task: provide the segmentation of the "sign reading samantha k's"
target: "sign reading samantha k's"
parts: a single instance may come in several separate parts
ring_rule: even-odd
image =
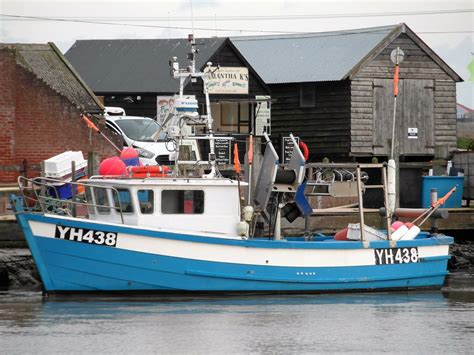
[[[209,94],[248,94],[248,89],[249,79],[248,68],[244,67],[210,67],[211,74],[208,83],[208,88]]]

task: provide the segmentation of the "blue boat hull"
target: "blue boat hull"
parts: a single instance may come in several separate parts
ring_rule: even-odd
[[[422,257],[416,262],[381,265],[306,266],[299,262],[294,266],[283,265],[258,264],[232,262],[183,257],[103,246],[37,235],[33,231],[31,221],[44,227],[61,225],[79,228],[91,228],[90,223],[30,214],[19,214],[18,216],[47,292],[87,291],[91,292],[116,291],[144,291],[167,292],[193,291],[206,292],[314,292],[427,288],[442,287],[446,274],[448,255]],[[153,241],[188,243],[190,248],[212,247],[229,248],[245,248],[248,253],[255,252],[270,255],[276,251],[287,253],[321,251],[343,253],[373,252],[373,248],[391,248],[387,241],[369,243],[368,247],[356,242],[287,242],[264,240],[228,240],[217,238],[208,238],[127,228],[119,225],[100,227],[124,236],[133,234],[133,238]],[[445,237],[437,240],[427,239],[401,242],[398,246],[427,248],[450,244],[453,238]],[[217,248],[214,260],[219,257]]]

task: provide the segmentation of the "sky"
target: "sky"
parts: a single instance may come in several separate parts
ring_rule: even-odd
[[[0,14],[43,18],[23,18],[0,16],[0,43],[40,43],[53,42],[65,53],[77,39],[185,38],[194,29],[195,37],[255,35],[301,32],[317,32],[390,25],[404,22],[452,68],[465,80],[457,85],[457,102],[474,109],[474,85],[468,67],[474,57],[474,0],[397,0],[344,0],[283,1],[257,0],[180,0],[172,1],[148,0],[126,1],[102,0],[76,0],[72,1],[58,0],[0,0]],[[44,20],[44,18],[55,18],[63,21]]]

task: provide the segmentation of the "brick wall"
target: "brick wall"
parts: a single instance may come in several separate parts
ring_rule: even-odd
[[[20,173],[19,169],[24,160],[28,160],[28,165],[38,165],[41,161],[68,150],[81,150],[86,158],[89,151],[98,152],[102,157],[116,155],[114,148],[95,132],[91,133],[80,117],[80,112],[65,98],[49,87],[42,81],[15,63],[14,52],[7,50],[0,50],[0,104],[0,183],[14,182]],[[39,172],[30,171],[29,177]]]
[[[0,51],[0,166],[6,167],[15,164],[15,156],[14,152],[15,144],[15,123],[14,119],[16,111],[15,110],[15,95],[14,84],[16,69],[14,53],[7,51]],[[15,177],[15,171],[0,170],[0,181],[12,181]]]

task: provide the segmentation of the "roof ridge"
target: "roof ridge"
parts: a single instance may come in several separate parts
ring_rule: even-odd
[[[171,41],[176,40],[180,41],[185,40],[187,41],[188,39],[184,37],[179,37],[181,38],[156,38],[150,39],[144,38],[146,39],[140,38],[113,38],[91,39],[79,39],[74,42],[89,42],[98,41],[96,42],[103,41],[132,41],[136,42],[155,41]],[[197,37],[196,40],[224,40],[230,37],[225,36],[221,37],[216,37],[215,36],[211,37]]]
[[[389,25],[372,27],[330,31],[316,32],[293,33],[283,34],[267,35],[259,36],[261,35],[251,36],[230,36],[231,41],[240,41],[263,40],[269,40],[276,39],[274,40],[285,39],[310,38],[317,37],[324,37],[344,35],[360,34],[375,33],[381,33],[393,30],[394,29],[404,24],[401,23],[399,24]]]
[[[468,107],[467,106],[460,103],[456,103],[457,105],[462,107],[464,109],[470,112],[473,112],[474,110],[474,109],[472,109]]]

